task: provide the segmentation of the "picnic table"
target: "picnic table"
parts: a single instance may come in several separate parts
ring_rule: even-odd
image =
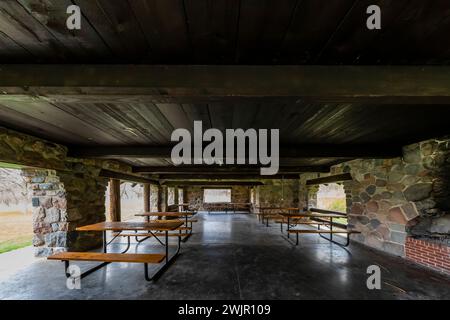
[[[264,220],[266,220],[266,223],[265,223],[268,228],[269,224],[269,220],[279,216],[280,213],[299,212],[300,210],[299,208],[289,207],[275,207],[271,206],[273,207],[257,207],[257,209],[261,212],[257,213],[257,214],[259,221],[263,223],[264,225]]]
[[[91,252],[61,252],[49,257],[48,260],[60,260],[65,262],[66,272],[67,277],[71,276],[67,271],[69,267],[69,262],[74,260],[79,261],[97,261],[102,263],[82,273],[80,279],[100,269],[113,262],[144,263],[145,279],[148,281],[155,280],[161,276],[161,275],[177,257],[179,253],[181,244],[181,235],[178,239],[178,244],[176,252],[169,259],[169,231],[175,230],[184,224],[179,221],[172,221],[163,223],[158,221],[152,222],[102,222],[81,227],[76,228],[76,231],[85,232],[102,232],[103,236],[103,253]],[[162,243],[165,247],[165,254],[130,254],[126,253],[130,246],[130,241],[128,236],[128,244],[126,250],[120,253],[107,253],[107,246],[125,231],[133,231],[137,234],[144,236],[147,239],[155,235],[156,238],[155,232],[164,232],[166,242]],[[164,261],[165,263],[150,278],[148,272],[148,263],[160,264]],[[113,231],[117,233],[110,242],[107,242],[106,231]],[[136,233],[142,231],[147,233]]]
[[[333,219],[345,217],[345,215],[329,213],[312,213],[309,212],[305,213],[296,214],[284,213],[280,213],[281,216],[287,219],[287,230],[288,238],[291,233],[296,233],[296,243],[298,246],[299,240],[299,233],[317,233],[321,237],[329,241],[338,244],[343,245],[333,240],[333,234],[338,233],[347,234],[347,243],[343,246],[348,246],[350,242],[349,234],[354,233],[360,233],[355,231],[342,230],[333,230]],[[290,228],[292,219],[305,219],[303,218],[316,219],[325,219],[318,221],[296,221],[293,223],[294,225],[303,224],[311,225],[311,224],[319,226],[317,230],[302,230],[294,229],[294,230]],[[328,226],[328,230],[321,230],[321,226]],[[321,234],[328,234],[330,235],[329,239]]]
[[[207,210],[209,215],[213,211],[223,211],[226,213],[230,212],[228,211],[233,211],[233,213],[236,213],[237,209],[241,207],[246,207],[250,210],[251,203],[240,203],[226,202],[223,202],[219,203],[205,203],[204,206]]]
[[[189,218],[196,214],[196,213],[188,211],[185,212],[147,212],[139,214],[137,214],[134,216],[144,217],[148,220],[146,221],[148,222],[152,221],[150,219],[151,217],[166,218],[184,218],[185,220],[184,222],[186,227],[185,231],[185,236],[183,239],[184,243],[187,240],[192,233],[192,224],[193,222],[197,222],[197,220],[189,220]],[[163,220],[152,220],[155,221],[165,221]],[[165,220],[168,221],[175,221],[173,220]],[[190,227],[189,225],[190,222]]]

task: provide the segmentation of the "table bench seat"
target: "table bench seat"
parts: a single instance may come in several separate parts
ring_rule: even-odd
[[[342,246],[348,246],[350,243],[350,235],[352,234],[356,234],[360,233],[359,231],[343,230],[307,230],[292,229],[288,230],[289,235],[290,234],[296,234],[296,245],[300,244],[299,243],[299,234],[318,234],[323,238],[327,240]],[[342,244],[332,240],[332,235],[335,234],[345,234],[347,235],[346,244]],[[329,234],[331,238],[328,238],[321,235],[324,234]]]
[[[152,233],[154,234],[147,233],[149,234],[143,233],[121,233],[120,236],[125,237],[153,237],[151,236],[164,237],[165,235],[165,233]],[[169,233],[168,236],[171,237],[186,237],[187,235],[183,233],[184,234],[176,233]]]
[[[305,230],[291,229],[287,232],[292,233],[296,233],[315,234],[334,234],[341,233],[345,234],[350,233],[358,233],[354,231],[341,230],[343,231],[337,230]]]
[[[84,272],[79,275],[80,279],[81,279],[111,263],[142,263],[144,266],[144,275],[146,280],[149,281],[156,280],[168,265],[167,256],[163,254],[135,254],[113,253],[82,252],[61,252],[46,258],[49,260],[56,260],[65,262],[66,277],[68,278],[72,277],[69,266],[70,261],[98,262],[102,263]],[[166,260],[166,262],[151,278],[149,275],[148,268],[148,264],[159,264]]]
[[[71,261],[84,261],[107,262],[140,263],[144,263],[157,264],[162,262],[165,258],[165,254],[131,254],[109,253],[83,252],[62,252],[48,257],[48,260]]]

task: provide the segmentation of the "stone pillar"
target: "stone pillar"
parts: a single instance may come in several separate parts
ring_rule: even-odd
[[[143,196],[144,212],[150,212],[151,210],[151,195],[150,197],[151,189],[151,185],[147,183],[143,185]]]
[[[164,212],[165,212],[168,210],[168,206],[167,202],[168,198],[168,190],[167,186],[159,186],[159,211]]]
[[[33,209],[33,227],[34,235],[33,242],[36,256],[47,256],[59,251],[84,251],[101,246],[102,242],[101,234],[95,233],[79,233],[74,230],[79,226],[105,221],[105,195],[107,183],[106,179],[98,177],[99,170],[87,167],[78,163],[68,165],[70,171],[62,171],[31,169],[23,169],[22,174],[26,179]]]
[[[152,185],[154,184],[150,185],[150,204],[151,210],[149,211],[155,212],[159,211],[159,210],[158,189],[159,189],[157,185]]]
[[[110,179],[110,220],[113,221],[121,221],[121,204],[120,185],[121,184],[120,180],[114,179]]]

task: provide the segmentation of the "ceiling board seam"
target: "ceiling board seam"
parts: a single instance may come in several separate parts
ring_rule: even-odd
[[[356,0],[344,16],[343,18],[337,26],[336,28],[327,41],[318,54],[314,60],[314,64],[318,63],[319,59],[320,59],[327,48],[343,25],[344,23],[350,15],[353,10],[359,2],[361,0]]]

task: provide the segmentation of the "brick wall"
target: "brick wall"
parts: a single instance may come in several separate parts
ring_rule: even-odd
[[[410,237],[409,236],[406,240],[405,250],[406,254],[406,258],[424,266],[432,268],[438,271],[446,273],[450,273],[450,247],[443,244],[438,244]]]

